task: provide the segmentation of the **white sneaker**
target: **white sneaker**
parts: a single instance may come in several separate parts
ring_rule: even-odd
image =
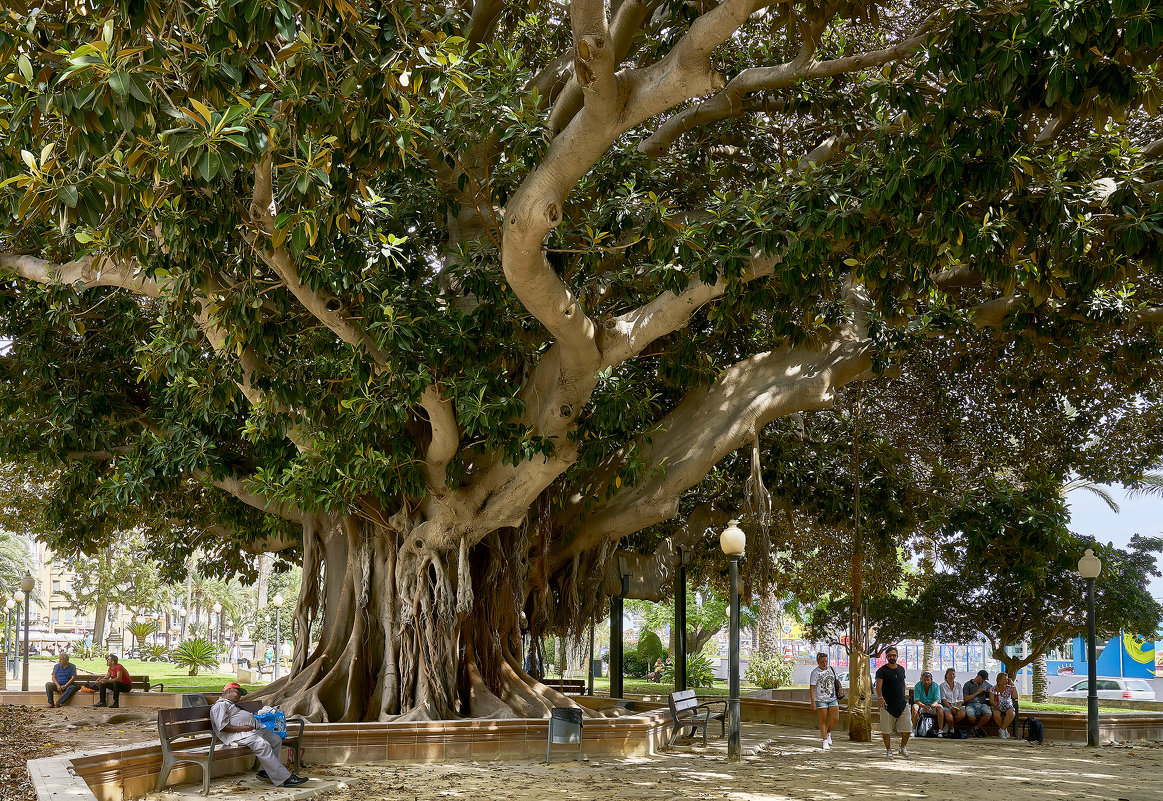
[[[831,750],[831,743],[826,739],[822,741],[822,748],[825,752]]]
[[[911,759],[911,755],[907,748],[901,745],[899,752],[901,756],[907,759]]]
[[[894,760],[894,755],[891,749],[886,750],[886,759],[890,761]]]
[[[832,744],[832,734],[829,732],[826,736],[826,741],[830,747]]]

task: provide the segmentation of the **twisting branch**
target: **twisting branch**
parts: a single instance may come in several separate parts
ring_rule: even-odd
[[[609,25],[608,40],[612,42],[613,63],[611,69],[627,57],[635,40],[636,34],[641,30],[643,23],[659,4],[662,0],[625,0],[618,7]],[[574,117],[583,105],[583,89],[577,79],[578,72],[575,68],[574,73],[555,101],[547,125],[550,135],[557,135]],[[575,40],[575,53],[577,44]]]
[[[216,479],[203,470],[196,470],[192,474],[201,480],[227,492],[244,503],[257,509],[297,523],[302,523],[306,517],[303,511],[293,504],[270,502],[245,488],[243,480],[233,476],[228,476]]]
[[[30,256],[0,253],[0,269],[10,270],[19,276],[37,283],[73,286],[82,290],[100,287],[122,288],[152,298],[160,297],[163,284],[144,276],[144,272],[135,261],[117,261],[105,256],[87,256],[79,260],[61,264]]]
[[[452,402],[444,397],[436,386],[429,386],[421,396],[421,406],[427,414],[432,436],[425,458],[425,472],[430,491],[438,495],[443,494],[445,490],[447,466],[455,456],[459,447],[460,440]]]
[[[724,295],[729,283],[725,277],[712,284],[694,280],[682,293],[665,292],[637,309],[604,322],[600,339],[603,369],[614,366],[641,353],[650,343],[684,326],[695,312],[705,304]],[[750,266],[737,281],[747,282],[771,275],[776,264],[782,261],[778,256],[753,256]]]
[[[745,110],[744,97],[750,93],[785,89],[801,81],[859,71],[903,58],[923,48],[941,17],[939,13],[927,18],[912,35],[890,47],[862,54],[820,62],[810,59],[815,51],[815,37],[809,33],[794,60],[781,65],[746,69],[741,72],[713,97],[673,116],[662,124],[655,133],[639,144],[639,151],[655,156],[668,149],[679,136],[696,127],[727,118],[741,115]],[[827,21],[816,19],[816,25]]]
[[[275,272],[304,308],[347,344],[368,354],[377,365],[384,366],[388,360],[368,335],[344,316],[344,308],[340,299],[332,293],[312,289],[301,280],[292,255],[286,247],[281,246],[268,249],[262,246],[255,230],[243,230],[243,238],[256,252],[267,266]],[[268,148],[255,171],[253,196],[250,208],[250,224],[270,236],[275,229],[275,211],[273,199],[273,148]]]
[[[574,0],[570,4],[575,56],[574,79],[584,92],[584,102],[594,119],[603,126],[607,124],[615,112],[618,99],[618,80],[614,72],[615,55],[606,18],[604,0]]]

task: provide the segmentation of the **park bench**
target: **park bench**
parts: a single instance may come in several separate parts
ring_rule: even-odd
[[[162,764],[156,789],[157,793],[162,790],[173,767],[183,763],[200,764],[203,771],[203,795],[208,795],[214,758],[225,759],[254,753],[245,746],[225,746],[214,732],[211,725],[210,706],[198,706],[188,708],[159,710],[158,725],[162,754]],[[282,746],[292,748],[294,756],[294,772],[299,770],[301,763],[301,741],[304,728],[304,720],[296,717],[287,724],[298,723],[299,729],[293,736],[289,731]],[[254,714],[264,705],[261,701],[240,702],[238,706]]]
[[[144,692],[156,691],[159,692],[164,692],[164,683],[158,683],[151,684],[148,675],[138,675],[130,674],[129,678],[133,689],[139,689]],[[106,678],[106,674],[83,674],[78,672],[75,681],[78,685],[84,686],[85,684]]]
[[[540,680],[542,684],[549,688],[565,694],[581,695],[585,693],[586,689],[586,682],[582,679],[545,678]]]
[[[1016,739],[1020,730],[1020,701],[1015,699],[1014,704],[1015,715],[1009,728],[1012,736]],[[910,711],[914,702],[914,688],[908,688],[907,694]],[[984,730],[996,730],[999,728],[991,721],[980,727]],[[956,724],[956,728],[961,728],[972,729],[967,721],[963,720]],[[874,711],[879,704],[874,699]]]
[[[686,728],[690,728],[692,738],[701,727],[703,734],[703,746],[707,745],[707,728],[711,720],[718,720],[721,725],[721,736],[725,735],[725,725],[727,702],[723,700],[700,703],[693,689],[668,694],[668,703],[673,725],[668,747],[674,743]],[[713,711],[712,706],[722,704],[723,708],[722,712]]]

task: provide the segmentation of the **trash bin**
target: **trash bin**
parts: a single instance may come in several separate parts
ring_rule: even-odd
[[[582,749],[582,739],[583,717],[582,710],[578,708],[552,708],[549,723],[548,732],[546,764],[550,764],[550,754],[553,744],[577,744],[577,760],[580,764]]]
[[[602,674],[603,661],[600,659],[592,659],[592,667],[593,675],[596,679],[602,677],[603,673]]]

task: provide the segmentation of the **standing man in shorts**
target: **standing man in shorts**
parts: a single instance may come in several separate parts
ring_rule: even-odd
[[[890,646],[885,652],[887,663],[879,668],[875,674],[877,694],[880,700],[880,725],[887,758],[893,759],[891,744],[891,734],[894,730],[900,734],[901,742],[899,752],[902,757],[912,758],[906,746],[912,729],[912,721],[908,709],[905,668],[897,664],[898,652],[896,646]]]

